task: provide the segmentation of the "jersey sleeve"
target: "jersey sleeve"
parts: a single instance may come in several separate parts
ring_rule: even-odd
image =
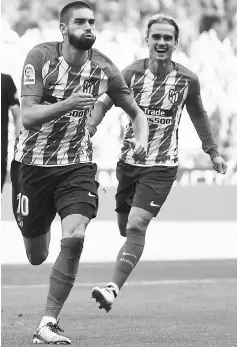
[[[8,86],[7,90],[8,92],[8,100],[9,106],[19,105],[19,100],[17,96],[17,90],[14,82],[11,76],[8,76],[7,80]]]
[[[200,93],[200,85],[198,77],[195,74],[195,76],[190,83],[186,103],[186,108],[192,122],[202,143],[202,147],[204,151],[212,158],[219,156],[218,147],[215,140],[214,134],[212,128],[211,123],[203,106],[203,105]]]
[[[43,89],[44,87],[42,75],[43,59],[42,53],[38,47],[33,47],[35,48],[31,49],[26,58],[23,68],[21,84],[21,96],[33,96],[33,95],[42,97],[43,93]]]
[[[107,95],[109,96],[104,97],[101,101],[105,104],[108,110],[112,107],[113,103],[116,107],[120,107],[123,108],[125,104],[130,104],[133,102],[133,98],[129,89],[129,79],[125,69],[120,72],[114,65],[113,67],[113,76],[108,82],[108,86]]]
[[[115,106],[123,108],[123,106],[129,103],[130,105],[133,101],[133,98],[122,74],[117,68],[114,64],[112,71],[112,75],[110,79],[109,77],[108,84],[108,88],[107,93],[108,95],[111,99]]]

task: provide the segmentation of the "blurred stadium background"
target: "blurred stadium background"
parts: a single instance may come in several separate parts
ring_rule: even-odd
[[[237,85],[237,2],[233,0],[116,0],[88,0],[96,12],[97,39],[95,46],[110,57],[121,69],[136,59],[147,56],[147,48],[144,43],[144,39],[147,21],[153,14],[161,12],[171,15],[176,18],[181,29],[179,47],[173,58],[197,73],[200,79],[204,104],[210,117],[221,152],[229,165],[226,175],[218,175],[212,170],[209,158],[202,150],[200,141],[185,110],[181,120],[180,131],[180,165],[179,174],[176,184],[160,214],[151,224],[149,235],[157,236],[151,229],[158,230],[165,237],[167,230],[174,230],[172,222],[181,233],[187,229],[189,237],[192,229],[199,230],[200,243],[207,241],[205,235],[216,229],[215,222],[223,234],[229,230],[231,237],[222,236],[233,246],[231,236],[236,239],[237,225],[236,199],[237,193],[237,111],[236,105]],[[2,0],[1,45],[2,71],[12,75],[17,86],[20,97],[20,82],[22,66],[27,53],[35,45],[43,41],[62,40],[58,27],[58,11],[69,1],[61,0],[50,1],[44,0]],[[127,118],[120,109],[113,107],[104,120],[93,139],[94,147],[94,159],[98,164],[98,179],[100,183],[100,207],[97,220],[91,223],[91,230],[98,230],[97,223],[113,223],[108,227],[101,227],[102,234],[107,229],[113,228],[111,244],[117,235],[114,207],[114,195],[116,186],[115,167]],[[2,223],[11,223],[11,229],[18,235],[15,240],[20,236],[14,224],[11,209],[11,190],[9,176],[2,197]],[[9,124],[9,167],[13,154],[14,133],[12,123]],[[4,243],[11,239],[10,232],[6,233],[3,227]],[[162,248],[165,258],[169,257],[169,247]],[[8,254],[2,258],[7,262],[12,258]],[[222,255],[221,249],[215,252],[215,256]],[[199,250],[201,257],[209,256]],[[196,223],[204,223],[201,229]],[[102,254],[102,261],[106,256],[106,251]],[[227,255],[232,253],[226,247]],[[26,261],[23,251],[22,261]],[[147,253],[151,252],[147,244]],[[205,230],[203,236],[200,229]],[[143,259],[148,257],[145,252]],[[100,259],[99,254],[96,259]]]
[[[227,175],[217,175],[212,169],[208,156],[202,151],[200,142],[186,112],[182,116],[180,128],[180,167],[177,181],[158,217],[152,221],[147,233],[146,247],[142,259],[129,280],[128,287],[124,288],[112,312],[107,316],[96,310],[90,299],[90,288],[96,284],[104,284],[112,272],[112,264],[123,241],[117,230],[114,197],[116,187],[115,166],[119,153],[121,140],[127,119],[119,108],[112,108],[94,136],[94,159],[98,164],[98,172],[100,204],[98,215],[89,225],[79,273],[76,283],[63,312],[63,320],[69,335],[76,344],[86,346],[131,346],[236,347],[237,289],[236,285],[237,253],[237,109],[236,105],[237,87],[237,0],[87,0],[96,11],[97,27],[96,47],[110,57],[121,69],[136,59],[147,56],[147,50],[144,41],[146,23],[153,14],[161,12],[174,16],[178,21],[181,30],[179,47],[175,54],[174,59],[197,73],[201,83],[203,101],[210,117],[221,152],[228,164]],[[1,218],[2,306],[2,346],[31,346],[30,338],[42,313],[51,269],[50,263],[54,262],[58,254],[61,236],[58,217],[53,224],[50,254],[45,264],[39,267],[26,266],[27,261],[22,240],[11,210],[11,188],[9,175],[2,195]],[[43,41],[62,40],[58,27],[58,15],[61,7],[71,1],[59,0],[2,0],[1,37],[1,61],[2,71],[11,74],[17,86],[19,97],[21,72],[25,56],[33,46]],[[9,124],[9,167],[13,152],[13,124]]]

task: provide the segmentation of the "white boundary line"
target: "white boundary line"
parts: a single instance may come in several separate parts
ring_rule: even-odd
[[[194,284],[207,284],[228,283],[237,283],[237,278],[223,278],[217,279],[209,278],[207,279],[201,279],[179,280],[168,280],[146,281],[134,281],[125,283],[126,286],[150,286],[165,285]],[[47,284],[39,284],[19,285],[15,284],[17,285],[2,285],[1,288],[4,289],[19,289],[32,288],[30,289],[37,288],[47,288],[50,286]],[[106,282],[92,282],[86,282],[84,283],[77,283],[73,286],[76,287],[94,287],[95,285],[100,286],[104,286]]]

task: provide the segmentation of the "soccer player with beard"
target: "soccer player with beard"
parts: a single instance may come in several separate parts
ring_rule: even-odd
[[[209,119],[203,107],[200,92],[200,86],[198,78],[194,73],[172,60],[172,55],[178,43],[179,35],[179,29],[177,23],[170,17],[162,15],[155,15],[148,21],[146,40],[149,50],[149,58],[137,60],[122,71],[123,75],[127,84],[131,90],[138,105],[145,112],[149,125],[149,135],[147,155],[144,159],[136,160],[128,143],[134,139],[134,134],[130,121],[126,129],[120,159],[117,165],[117,171],[118,185],[116,197],[116,208],[120,233],[127,239],[118,254],[112,281],[107,284],[105,288],[96,287],[92,289],[92,296],[100,303],[99,307],[109,311],[120,290],[140,259],[144,248],[146,231],[151,219],[157,215],[168,195],[176,177],[178,165],[178,130],[180,119],[184,105],[186,105],[187,111],[202,142],[202,148],[209,155],[215,170],[223,175],[226,171],[226,163],[220,155],[214,137]],[[113,103],[107,95],[96,103],[89,125],[93,134],[97,126]]]
[[[92,48],[95,38],[95,22],[93,10],[88,4],[82,1],[76,1],[65,5],[60,14],[60,29],[63,36],[63,42],[49,42],[40,44],[31,49],[25,60],[22,77],[22,91],[21,108],[24,127],[16,141],[14,158],[11,168],[11,175],[13,190],[13,210],[18,225],[22,233],[27,256],[31,265],[38,265],[44,262],[48,254],[50,238],[50,226],[57,212],[61,218],[62,236],[60,252],[52,270],[44,315],[33,338],[33,343],[60,344],[70,344],[71,340],[61,334],[62,330],[58,325],[58,316],[73,286],[78,269],[79,260],[82,252],[86,228],[91,219],[96,216],[98,204],[98,183],[95,178],[97,167],[92,161],[92,149],[87,122],[95,102],[100,95],[107,93],[116,105],[121,107],[130,115],[137,142],[133,153],[140,159],[145,158],[148,136],[148,126],[146,117],[137,105],[126,84],[123,77],[111,60],[97,50]]]

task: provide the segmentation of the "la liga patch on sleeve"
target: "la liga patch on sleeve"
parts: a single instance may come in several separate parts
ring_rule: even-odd
[[[33,65],[29,64],[27,64],[24,68],[24,77],[23,84],[26,85],[30,85],[35,84],[35,69]]]

